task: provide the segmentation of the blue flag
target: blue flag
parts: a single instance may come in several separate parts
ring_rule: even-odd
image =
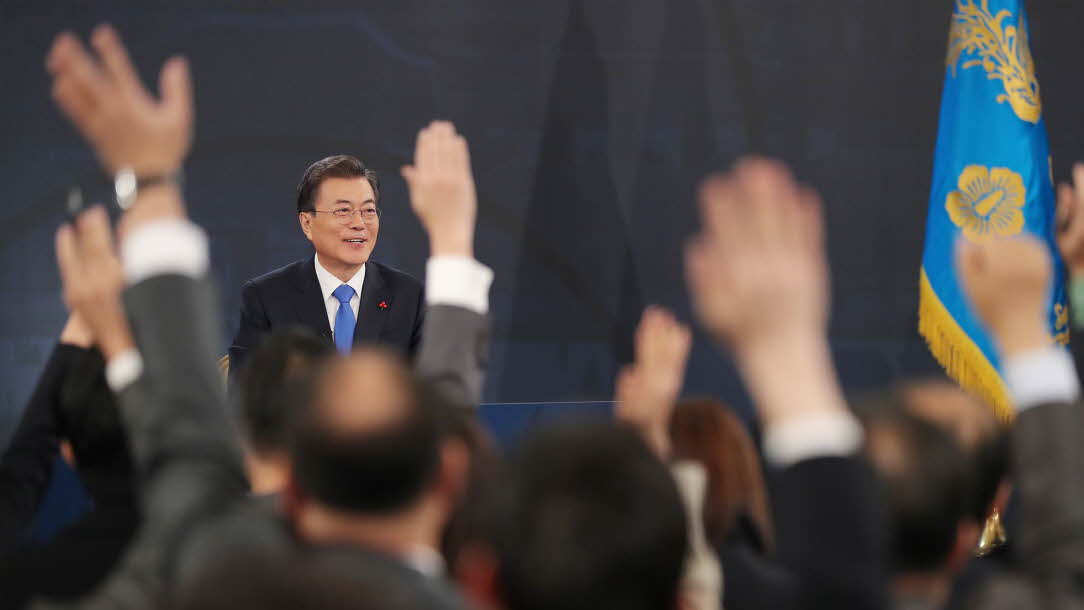
[[[1029,46],[1023,0],[956,0],[952,17],[920,285],[919,330],[945,371],[965,388],[985,399],[1003,418],[1011,417],[1011,404],[1000,375],[998,358],[990,337],[969,308],[954,266],[954,247],[959,238],[976,242],[1029,233],[1047,242],[1055,263],[1055,282],[1050,301],[1050,324],[1057,341],[1063,344],[1068,342],[1068,311],[1064,304],[1063,266],[1054,243],[1055,203],[1050,154],[1038,83]]]

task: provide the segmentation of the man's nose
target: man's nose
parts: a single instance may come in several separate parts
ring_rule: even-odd
[[[355,213],[351,215],[349,224],[348,225],[350,228],[356,230],[367,229],[367,225],[362,219],[361,214],[355,212]]]

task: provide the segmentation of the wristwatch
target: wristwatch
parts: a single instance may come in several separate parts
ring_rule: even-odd
[[[183,185],[183,172],[179,169],[172,173],[147,176],[137,176],[131,167],[123,167],[114,175],[114,188],[117,204],[123,210],[128,210],[134,203],[138,195],[139,190],[162,184],[171,184],[179,186]]]

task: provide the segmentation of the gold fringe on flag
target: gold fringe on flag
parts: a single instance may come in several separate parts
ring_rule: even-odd
[[[978,347],[958,324],[934,291],[923,268],[920,273],[919,312],[919,332],[925,340],[932,354],[949,375],[965,390],[974,394],[991,406],[999,419],[1007,423],[1013,419],[1014,411],[1006,388],[998,372]]]

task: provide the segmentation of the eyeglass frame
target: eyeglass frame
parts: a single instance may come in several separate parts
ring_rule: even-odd
[[[349,223],[355,215],[359,216],[363,222],[370,223],[378,221],[381,215],[381,210],[379,206],[374,205],[371,209],[375,211],[375,215],[367,219],[364,214],[371,208],[355,208],[341,207],[334,210],[316,210],[315,208],[304,211],[316,214],[321,213],[332,214],[334,218],[343,224]],[[349,210],[349,215],[341,215],[338,213],[345,210]]]

